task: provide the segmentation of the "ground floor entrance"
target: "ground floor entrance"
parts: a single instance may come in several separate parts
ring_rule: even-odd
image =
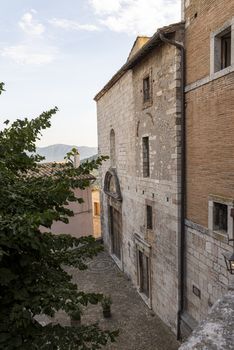
[[[143,292],[148,299],[149,297],[149,287],[150,289],[149,282],[149,258],[146,256],[140,251],[138,251],[138,255],[139,269],[138,273],[139,275],[139,289],[142,294]]]
[[[112,249],[112,254],[116,256],[119,260],[121,260],[122,240],[122,216],[120,212],[112,206],[110,206],[110,230]]]

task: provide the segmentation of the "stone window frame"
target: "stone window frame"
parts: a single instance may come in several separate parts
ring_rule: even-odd
[[[221,238],[219,239],[225,238],[229,239],[234,238],[233,235],[234,235],[233,231],[234,225],[234,219],[231,214],[231,212],[234,207],[234,199],[232,198],[228,198],[215,195],[209,195],[208,200],[208,227],[209,231],[214,233],[216,239]],[[222,231],[218,230],[215,230],[214,225],[214,203],[216,203],[223,204],[227,206],[227,232]]]
[[[111,129],[110,132],[110,159],[111,167],[116,167],[116,142],[115,131],[112,127]]]
[[[152,307],[152,297],[151,284],[152,286],[151,279],[151,246],[143,239],[137,234],[135,234],[135,242],[136,252],[137,282],[137,290],[139,294],[147,306],[151,309]],[[140,278],[139,259],[139,251],[145,255],[148,259],[148,264],[149,292],[149,296],[145,295],[140,289]]]
[[[210,70],[209,75],[190,84],[185,87],[185,92],[189,92],[204,85],[231,73],[234,72],[234,17],[232,17],[232,19],[228,21],[220,28],[210,34]],[[232,52],[231,53],[231,66],[215,72],[214,65],[214,56],[215,36],[216,36],[223,32],[226,28],[231,27],[232,44],[231,45]]]
[[[146,232],[151,232],[155,230],[155,202],[153,200],[145,199],[145,214],[144,227],[146,235],[148,233]],[[152,209],[152,227],[151,229],[147,227],[147,206],[150,206]]]
[[[146,229],[149,230],[153,230],[153,209],[152,205],[148,204],[146,204]]]
[[[216,77],[220,77],[229,73],[233,70],[234,66],[234,16],[232,19],[226,22],[225,23],[222,27],[211,33],[210,40],[210,75],[212,79],[215,79]],[[231,33],[231,65],[223,69],[219,68],[221,63],[220,61],[221,51],[221,38],[229,29],[230,27]]]
[[[148,74],[147,76],[143,78],[143,103],[145,103],[149,101],[150,100],[151,90],[150,77]]]
[[[142,158],[142,177],[145,178],[150,178],[151,173],[150,168],[150,137],[147,133],[147,135],[143,134],[141,138],[141,144],[142,150],[141,148]],[[148,141],[147,148],[143,148],[146,146],[146,138]],[[147,154],[147,157],[144,156]]]
[[[153,85],[152,72],[152,68],[150,68],[144,75],[142,78],[142,103],[143,109],[145,109],[151,106],[152,106],[153,102]],[[145,100],[144,99],[144,90],[143,83],[144,85],[144,80],[146,79],[149,78],[149,99]]]

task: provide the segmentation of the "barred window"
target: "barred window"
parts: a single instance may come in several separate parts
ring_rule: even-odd
[[[151,229],[152,231],[153,227],[153,217],[152,206],[148,205],[146,207],[146,217],[147,221],[146,219],[147,223],[146,221],[147,227],[147,229]]]
[[[116,152],[115,137],[115,133],[113,129],[111,129],[110,134],[110,159],[111,165],[112,167],[116,166]]]
[[[148,75],[147,77],[143,79],[143,102],[146,102],[150,100],[150,78]]]
[[[149,137],[144,137],[142,138],[142,142],[143,160],[143,177],[149,177],[150,175],[150,168],[149,151]]]

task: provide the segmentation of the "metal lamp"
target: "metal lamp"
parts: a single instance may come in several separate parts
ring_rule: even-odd
[[[223,254],[225,261],[227,269],[228,270],[230,274],[234,274],[234,244],[233,247],[233,252],[231,253],[227,253]],[[234,243],[234,239],[230,239],[227,241],[233,241]]]

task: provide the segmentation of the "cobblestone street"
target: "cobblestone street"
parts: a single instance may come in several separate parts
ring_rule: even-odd
[[[80,271],[76,269],[70,269],[75,281],[79,285],[79,289],[90,292],[94,291],[108,295],[111,295],[113,301],[112,308],[112,317],[109,319],[103,319],[101,306],[91,306],[87,309],[82,317],[83,322],[92,323],[98,321],[101,327],[112,329],[119,329],[120,333],[117,342],[106,347],[106,349],[135,350],[171,350],[178,349],[178,344],[175,337],[172,333],[152,311],[148,309],[130,282],[126,277],[117,267],[107,253],[104,252],[100,254],[89,263],[89,269],[85,271]],[[68,322],[63,315],[58,314],[58,321]]]

